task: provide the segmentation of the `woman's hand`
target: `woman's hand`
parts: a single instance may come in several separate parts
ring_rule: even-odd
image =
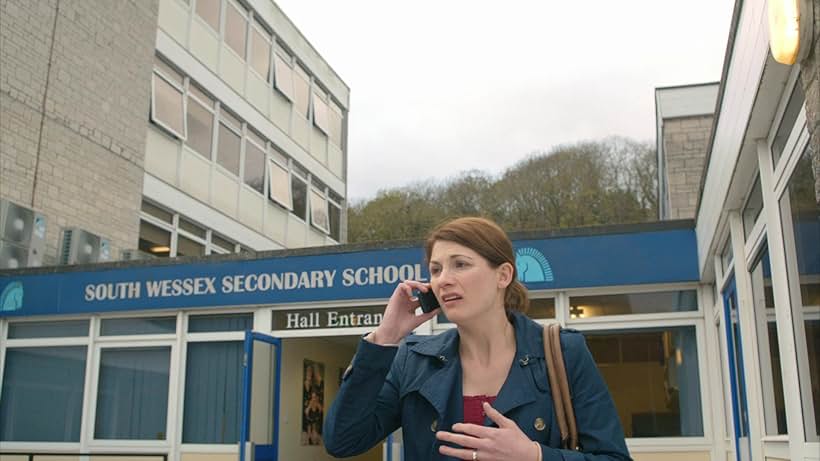
[[[367,339],[377,344],[396,344],[421,324],[438,314],[439,308],[416,316],[415,311],[420,304],[413,294],[413,289],[425,292],[429,290],[429,286],[417,281],[407,280],[398,284],[389,300],[381,322],[377,328]]]
[[[498,461],[536,461],[541,459],[541,450],[539,445],[531,440],[525,435],[514,421],[504,416],[489,404],[485,402],[483,406],[486,415],[499,427],[495,428],[465,423],[458,423],[453,426],[453,432],[442,431],[436,432],[436,437],[442,441],[463,447],[455,448],[441,445],[439,450],[441,454],[463,460]]]

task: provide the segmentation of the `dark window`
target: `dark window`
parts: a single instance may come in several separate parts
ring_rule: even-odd
[[[291,181],[293,208],[293,213],[301,219],[306,219],[307,201],[307,184],[296,176],[292,176]]]

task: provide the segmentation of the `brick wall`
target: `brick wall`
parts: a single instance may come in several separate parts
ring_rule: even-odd
[[[706,115],[668,119],[663,119],[663,149],[666,166],[665,170],[669,204],[668,215],[663,219],[690,219],[695,217],[699,190],[709,136],[713,121],[713,115]]]
[[[47,237],[47,261],[55,257],[61,226],[77,226],[111,239],[114,249],[135,247],[138,239],[138,215],[142,189],[143,164],[150,97],[150,80],[157,24],[158,0],[0,0],[0,188],[0,196],[44,212],[48,220]]]

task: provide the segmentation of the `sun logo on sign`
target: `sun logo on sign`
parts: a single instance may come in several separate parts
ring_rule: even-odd
[[[22,308],[24,291],[22,283],[18,281],[13,281],[7,285],[0,295],[0,312],[13,312]]]
[[[516,266],[519,281],[524,282],[550,282],[554,281],[553,271],[546,257],[537,249],[530,247],[524,247],[516,250]]]

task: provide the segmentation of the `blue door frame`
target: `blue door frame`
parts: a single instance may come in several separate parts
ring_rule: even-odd
[[[739,310],[735,280],[733,276],[723,289],[724,321],[726,333],[733,417],[736,457],[737,461],[746,461],[746,458],[742,458],[741,443],[748,444],[749,430],[748,410],[744,372],[743,354],[740,348],[741,342],[741,332],[739,322]]]
[[[276,367],[274,377],[274,404],[272,444],[266,445],[255,445],[254,450],[254,461],[278,461],[278,449],[279,415],[281,387],[281,339],[251,331],[246,331],[244,346],[243,383],[242,414],[239,445],[239,461],[246,461],[245,449],[250,433],[251,387],[253,372],[253,349],[254,341],[260,341],[274,346],[275,352]]]

